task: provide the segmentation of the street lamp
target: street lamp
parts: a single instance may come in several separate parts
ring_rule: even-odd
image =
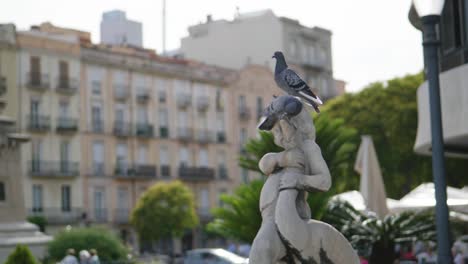
[[[439,69],[438,52],[439,44],[436,27],[440,20],[441,13],[444,5],[444,0],[413,0],[413,3],[422,23],[423,38],[424,56],[425,67],[429,90],[432,142],[432,164],[436,203],[436,220],[438,253],[438,263],[445,264],[451,264],[452,260],[450,248],[449,227],[446,187],[444,151],[443,144],[443,136],[440,99],[439,76]]]

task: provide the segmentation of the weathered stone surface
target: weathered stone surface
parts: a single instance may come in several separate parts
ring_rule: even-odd
[[[297,116],[282,118],[272,128],[276,144],[286,149],[279,153],[268,153],[260,161],[259,166],[263,173],[268,177],[261,192],[260,207],[263,221],[254,241],[250,256],[250,263],[260,264],[285,263],[349,264],[359,263],[359,259],[356,253],[344,236],[331,226],[323,222],[310,219],[311,213],[306,200],[308,191],[327,191],[331,185],[331,177],[327,166],[321,154],[320,148],[315,142],[315,129],[308,109],[304,107]]]

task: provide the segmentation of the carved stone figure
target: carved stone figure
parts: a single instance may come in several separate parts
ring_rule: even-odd
[[[311,219],[311,212],[306,200],[309,191],[327,191],[331,185],[331,179],[328,167],[321,154],[320,148],[315,141],[315,128],[309,112],[296,97],[289,96],[282,96],[274,99],[265,112],[265,118],[258,128],[265,130],[271,130],[274,136],[275,143],[286,150],[279,153],[269,153],[263,156],[259,163],[260,170],[268,177],[261,192],[260,203],[260,209],[262,216],[262,225],[255,238],[250,255],[250,263],[259,264],[286,263],[305,263],[350,264],[359,263],[359,259],[356,253],[344,236],[331,226],[325,223]]]

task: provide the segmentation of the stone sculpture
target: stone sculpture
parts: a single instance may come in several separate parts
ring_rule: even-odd
[[[257,264],[288,263],[332,264],[350,264],[359,263],[359,259],[356,253],[344,236],[331,226],[325,223],[311,219],[311,212],[306,200],[309,191],[327,191],[331,185],[331,179],[328,167],[321,154],[320,148],[315,141],[315,128],[309,112],[297,98],[285,95],[275,98],[265,111],[264,118],[259,125],[259,129],[272,131],[276,144],[286,149],[279,153],[269,153],[263,156],[259,163],[260,170],[268,177],[261,192],[260,203],[260,209],[262,217],[262,225],[255,238],[250,255],[250,263]]]

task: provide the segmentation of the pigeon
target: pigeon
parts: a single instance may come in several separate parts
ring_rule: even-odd
[[[263,113],[263,116],[258,126],[259,130],[267,130],[267,131],[271,130],[278,121],[282,119],[288,119],[293,117],[297,115],[302,111],[303,105],[299,99],[293,96],[285,95],[275,98],[266,108]]]
[[[317,113],[320,113],[318,106],[323,104],[321,100],[318,96],[314,94],[308,85],[300,78],[298,74],[291,69],[289,69],[282,52],[276,51],[272,58],[276,58],[276,63],[274,77],[277,84],[280,88],[290,95],[299,97],[314,108]]]

